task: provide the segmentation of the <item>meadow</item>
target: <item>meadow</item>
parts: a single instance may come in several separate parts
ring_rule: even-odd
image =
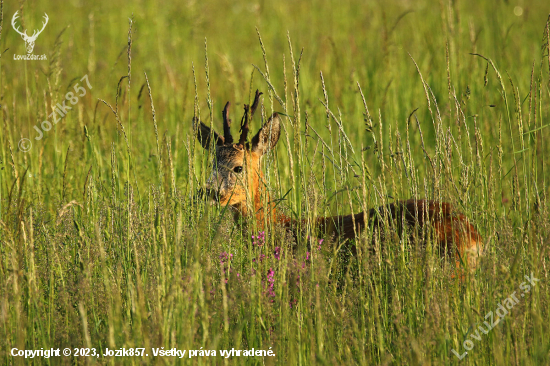
[[[548,365],[550,361],[550,298],[549,294],[550,196],[550,6],[546,0],[412,1],[184,1],[165,3],[114,0],[97,2],[74,0],[1,2],[0,100],[2,124],[0,131],[0,365],[112,364],[397,365]],[[319,216],[341,215],[412,197],[448,201],[466,215],[483,236],[486,250],[478,268],[463,279],[452,275],[453,262],[438,255],[429,240],[423,248],[406,236],[388,235],[382,249],[372,252],[372,232],[368,230],[356,241],[357,256],[341,251],[335,237],[325,237],[310,246],[305,234],[294,239],[274,224],[262,230],[258,222],[236,223],[226,207],[210,204],[198,194],[211,173],[213,156],[201,148],[194,135],[193,116],[222,131],[222,107],[231,100],[235,135],[244,104],[250,103],[256,88],[265,94],[251,128],[254,133],[274,110],[284,114],[282,135],[276,149],[262,161],[267,187],[283,213],[309,224]],[[24,42],[11,23],[21,30],[40,30],[47,14],[49,21],[35,41],[33,55],[46,55],[46,60],[24,60],[16,55],[27,55]],[[94,349],[97,354],[124,348],[144,348],[147,355],[75,357],[76,349]],[[37,357],[12,356],[13,350],[70,349],[71,356]],[[222,356],[221,350],[272,351],[264,356]],[[184,357],[152,355],[161,348],[187,350]]]

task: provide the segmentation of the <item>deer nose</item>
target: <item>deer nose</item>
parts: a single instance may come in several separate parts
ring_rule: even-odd
[[[205,194],[205,197],[209,198],[213,196],[215,192],[210,187],[206,187],[204,190]]]
[[[197,196],[199,199],[203,199],[205,200],[209,199],[218,200],[218,193],[216,190],[212,189],[209,187],[204,187],[206,188],[202,188],[197,191]]]

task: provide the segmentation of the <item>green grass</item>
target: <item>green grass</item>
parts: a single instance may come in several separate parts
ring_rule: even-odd
[[[30,2],[3,4],[0,69],[2,124],[0,131],[0,364],[264,364],[301,365],[395,364],[544,365],[550,360],[548,275],[550,235],[549,113],[550,92],[547,2],[417,2],[263,1],[254,3],[238,0],[224,5],[211,1],[162,3],[112,1]],[[250,244],[256,222],[243,232],[223,207],[210,206],[194,197],[210,172],[211,159],[195,140],[191,121],[195,114],[221,131],[221,111],[227,99],[232,102],[232,119],[237,122],[255,89],[264,92],[262,117],[277,111],[288,114],[277,150],[263,161],[271,193],[286,213],[302,219],[355,212],[399,199],[424,197],[452,202],[477,226],[488,247],[479,269],[463,282],[450,277],[450,265],[430,250],[420,250],[406,239],[391,238],[377,254],[368,250],[370,231],[356,243],[362,249],[356,258],[337,254],[331,237],[307,253],[305,236],[299,236],[296,251],[289,250],[293,240],[277,227],[268,228],[263,246]],[[27,359],[11,356],[11,349],[67,348],[107,349],[145,347],[149,357],[97,358],[60,357]],[[540,280],[493,330],[475,340],[472,336],[489,313],[521,286],[527,274]],[[36,41],[34,55],[47,54],[48,61],[15,61],[12,56],[25,54],[24,42],[9,24],[16,9],[24,14],[17,22],[31,34],[47,12],[50,21]],[[77,84],[87,88],[70,113],[36,141],[36,129]],[[217,351],[217,357],[153,357],[151,348]],[[221,357],[219,349],[270,349],[276,357]],[[475,345],[460,362],[451,349],[463,354],[466,339]],[[30,139],[33,147],[26,153],[17,148],[21,137]],[[79,80],[88,74],[91,90]],[[250,129],[260,128],[257,115]]]

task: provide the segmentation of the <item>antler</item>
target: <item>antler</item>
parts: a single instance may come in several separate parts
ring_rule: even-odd
[[[249,129],[249,110],[250,112],[250,118],[251,120],[258,106],[259,102],[259,98],[263,93],[259,92],[259,90],[256,90],[255,97],[251,110],[249,105],[247,104],[244,105],[244,115],[241,121],[241,134],[239,140],[239,145],[243,146],[246,142]]]
[[[231,119],[229,119],[228,115],[230,104],[229,100],[225,106],[222,112],[223,122],[223,126],[225,142],[226,144],[230,144],[233,142],[233,138],[231,134],[230,128],[231,124]]]
[[[15,11],[17,12],[13,15],[11,23],[14,30],[22,36],[24,37],[28,37],[26,33],[26,29],[24,32],[19,31],[19,27],[16,27],[16,26],[15,22],[18,17],[18,11]]]
[[[34,38],[34,39],[38,37],[38,35],[42,33],[42,32],[45,28],[48,22],[49,18],[46,13],[45,14],[44,19],[45,17],[45,23],[44,21],[43,26],[41,30],[37,32],[36,30],[34,31],[32,36],[29,38]]]
[[[259,92],[259,90],[256,90],[255,97],[252,107],[251,114],[250,118],[252,118],[259,104],[259,97],[264,93]]]

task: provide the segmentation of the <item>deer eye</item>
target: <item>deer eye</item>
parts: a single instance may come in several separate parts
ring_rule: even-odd
[[[241,166],[237,166],[232,170],[236,173],[241,173],[243,169],[243,167]]]

